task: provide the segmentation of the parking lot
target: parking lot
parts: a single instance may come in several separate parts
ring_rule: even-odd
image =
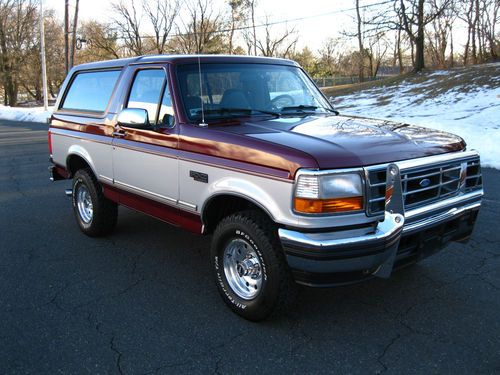
[[[193,235],[146,216],[121,208],[116,232],[110,237],[98,239],[85,237],[74,222],[69,198],[64,197],[64,189],[70,186],[70,181],[51,183],[48,178],[47,125],[0,120],[0,374],[49,374],[252,373],[388,373],[392,374],[431,373],[500,373],[500,170],[483,169],[486,194],[473,238],[468,244],[454,244],[438,254],[385,280],[376,279],[363,284],[333,289],[300,289],[297,306],[285,317],[260,323],[250,323],[233,314],[220,299],[208,266],[208,238]]]

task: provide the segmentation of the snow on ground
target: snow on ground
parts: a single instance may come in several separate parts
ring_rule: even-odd
[[[367,117],[384,118],[437,129],[457,134],[466,140],[468,149],[477,149],[481,155],[482,165],[500,169],[500,64],[491,64],[490,76],[484,77],[484,72],[474,71],[473,67],[466,71],[439,71],[429,74],[426,79],[408,79],[397,85],[385,87],[376,87],[335,98],[336,108],[343,114],[351,114]]]
[[[46,123],[47,119],[51,114],[54,108],[49,106],[48,111],[44,111],[44,107],[32,107],[28,108],[20,107],[12,107],[0,105],[0,119],[5,119],[9,120],[18,121],[39,122]]]

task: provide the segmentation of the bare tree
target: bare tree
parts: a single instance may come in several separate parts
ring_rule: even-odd
[[[364,82],[364,62],[365,52],[363,44],[363,36],[362,29],[363,25],[360,13],[359,0],[355,0],[356,13],[357,29],[357,35],[359,52],[358,71],[359,82]]]
[[[179,28],[177,37],[173,40],[172,45],[184,53],[220,53],[227,50],[223,36],[223,22],[221,14],[216,12],[210,5],[208,0],[193,0],[188,6],[189,16],[186,23],[182,20],[182,28]]]
[[[232,54],[234,50],[234,37],[236,29],[240,26],[244,18],[244,14],[248,4],[246,0],[229,0],[228,4],[230,8],[230,26],[228,40],[228,50],[229,54]]]
[[[342,40],[338,38],[328,38],[323,42],[322,46],[318,52],[320,56],[319,61],[319,65],[321,66],[321,70],[324,75],[330,76],[334,74],[339,70],[339,62],[342,58],[343,54],[346,49],[344,48]]]
[[[401,75],[404,71],[403,55],[402,46],[403,42],[402,37],[402,32],[401,28],[397,28],[395,35],[394,51],[393,56],[393,66],[395,66],[397,61],[399,69],[399,72]]]
[[[419,72],[425,68],[425,59],[424,55],[425,41],[425,27],[436,18],[440,16],[443,11],[449,4],[451,0],[443,0],[438,9],[434,9],[430,11],[425,6],[425,0],[399,0],[395,0],[395,9],[402,21],[401,27],[407,34],[415,52],[414,59],[414,71]]]
[[[60,58],[64,53],[64,35],[63,22],[57,18],[56,12],[53,10],[46,10],[44,16],[46,49],[47,71],[48,90],[51,97],[55,98],[62,83],[66,75],[65,65],[63,59]],[[39,61],[38,56],[34,56],[34,60]],[[39,74],[37,74],[37,79],[39,79]]]
[[[493,60],[498,60],[498,51],[497,49],[499,44],[498,35],[496,30],[496,26],[500,23],[500,1],[496,0],[482,0],[483,4],[484,14],[482,25],[482,29],[489,46],[489,51],[490,55]]]
[[[29,54],[33,52],[37,36],[36,30],[38,22],[37,3],[33,0],[0,0],[0,77],[4,90],[4,105],[16,106],[20,80],[20,69],[25,63]]]
[[[483,62],[489,58],[494,59],[498,59],[497,45],[498,47],[498,36],[496,31],[496,27],[500,21],[499,16],[500,1],[496,0],[459,0],[459,18],[463,20],[467,25],[467,41],[464,48],[463,61],[464,65],[470,62],[474,63]]]
[[[437,17],[430,23],[432,27],[427,33],[428,42],[427,45],[432,57],[434,61],[434,65],[440,68],[446,68],[448,65],[453,67],[453,40],[452,36],[453,28],[453,24],[457,17],[457,12],[454,1],[450,0],[447,7],[443,9],[439,17]],[[433,12],[436,12],[442,8],[442,4],[444,0],[430,0],[430,6]],[[447,62],[446,53],[447,49],[450,49],[450,54],[449,65]]]
[[[170,1],[160,0],[154,0],[153,5],[149,2],[144,2],[143,6],[154,32],[154,44],[153,48],[157,54],[164,54],[167,43],[168,39],[174,26],[174,22],[179,12],[179,0]]]
[[[298,40],[298,37],[294,28],[290,30],[286,29],[280,34],[272,31],[272,27],[266,17],[265,29],[263,38],[257,40],[257,48],[261,55],[273,57],[288,57],[293,50]]]
[[[142,37],[140,31],[142,16],[133,1],[129,2],[121,0],[111,5],[113,11],[116,15],[114,19],[114,22],[119,34],[123,40],[123,44],[130,54],[138,56],[145,54]]]
[[[84,62],[109,59],[116,59],[121,57],[121,49],[118,40],[116,31],[113,31],[112,26],[96,21],[86,21],[81,24],[80,31],[85,41],[85,45],[79,53],[79,62],[83,63]]]
[[[257,0],[244,0],[245,4],[245,8],[251,13],[249,19],[251,22],[251,27],[252,33],[250,38],[248,33],[243,34],[246,41],[248,49],[248,53],[251,54],[253,50],[253,55],[257,55],[257,37],[256,28],[255,15],[255,11],[257,4]]]
[[[382,31],[375,33],[367,39],[367,46],[365,50],[365,54],[368,61],[368,69],[371,79],[377,77],[380,67],[389,49],[390,44],[385,31]]]

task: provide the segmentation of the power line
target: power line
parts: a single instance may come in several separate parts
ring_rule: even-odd
[[[255,28],[255,29],[272,26],[280,24],[284,24],[288,23],[304,21],[304,20],[318,18],[332,15],[356,10],[356,7],[336,10],[324,13],[288,19],[270,22],[266,22],[254,25],[249,25],[232,28],[221,29],[213,31],[214,34],[219,33],[224,33],[232,31],[238,31],[247,30]],[[391,3],[395,0],[385,0],[383,1],[359,6],[360,9],[364,9],[387,4]],[[201,34],[197,32],[190,32],[188,33],[182,33],[172,34],[167,37],[170,39],[176,37],[183,37]],[[156,38],[156,36],[150,35],[139,36],[141,39]],[[127,39],[121,36],[117,36],[116,39]],[[246,19],[247,22],[249,19]]]
[[[263,23],[255,26],[256,27],[262,27],[269,26],[291,22],[296,22],[316,18],[327,16],[340,13],[344,13],[356,10],[355,6],[354,8],[349,8],[338,10],[328,12],[324,13],[307,16],[278,21],[270,22]],[[363,9],[386,4],[395,2],[393,0],[387,0],[376,3],[368,4],[359,6],[360,9]],[[253,26],[245,26],[238,28],[234,28],[234,30],[242,30],[250,28],[253,28]],[[230,31],[231,29],[226,30]]]

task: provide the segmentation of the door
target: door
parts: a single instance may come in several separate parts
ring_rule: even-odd
[[[124,108],[139,108],[144,109],[148,112],[149,126],[142,129],[132,128],[116,125],[113,140],[113,177],[115,187],[122,190],[170,205],[176,205],[178,198],[178,140],[177,127],[174,120],[174,113],[166,71],[163,67],[137,67],[134,76]]]

